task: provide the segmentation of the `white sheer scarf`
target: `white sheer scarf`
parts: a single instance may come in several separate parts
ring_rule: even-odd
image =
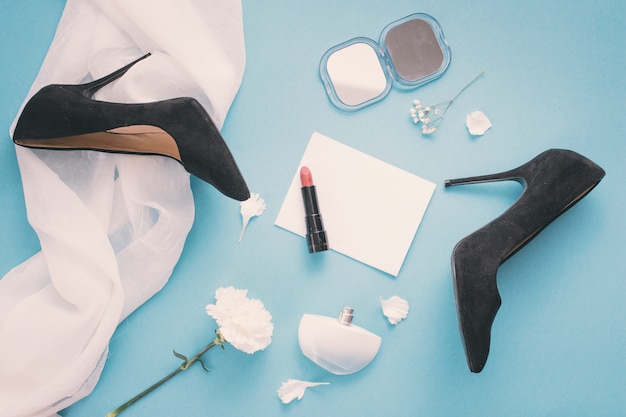
[[[41,251],[5,275],[0,281],[0,415],[4,417],[51,416],[90,393],[98,380],[107,355],[108,343],[118,323],[165,285],[179,257],[194,218],[194,203],[189,184],[189,174],[175,161],[165,157],[126,155],[84,151],[35,151],[17,146],[16,150],[23,183],[28,219],[40,239]],[[137,64],[120,79],[98,92],[96,98],[107,101],[143,102],[181,96],[193,96],[203,104],[220,128],[239,87],[245,66],[241,0],[68,0],[55,37],[40,71],[26,100],[43,86],[52,83],[77,83],[108,74],[147,52],[154,54]]]

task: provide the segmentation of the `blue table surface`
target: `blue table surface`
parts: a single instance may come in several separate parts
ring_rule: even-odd
[[[275,329],[272,345],[251,356],[230,347],[207,354],[208,373],[195,366],[128,410],[126,416],[493,416],[623,416],[626,411],[626,264],[623,249],[625,241],[626,79],[626,8],[621,0],[582,1],[572,0],[505,2],[499,0],[397,1],[243,1],[247,64],[243,83],[222,130],[252,190],[261,194],[268,206],[264,215],[252,221],[241,244],[239,204],[192,177],[197,216],[181,258],[167,286],[120,324],[110,343],[110,354],[99,383],[91,395],[60,413],[65,417],[102,415],[179,365],[171,349],[191,355],[211,339],[216,323],[203,312],[219,286],[246,288],[272,312]],[[332,251],[313,258],[306,250],[304,239],[274,226],[275,218],[310,136],[315,130],[438,184],[399,276],[395,278]],[[605,169],[608,175],[587,197],[559,218],[499,269],[498,282],[503,304],[494,322],[490,357],[482,374],[468,371],[457,321],[449,256],[456,242],[503,212],[522,192],[516,182],[443,189],[446,178],[497,172],[520,165],[548,148],[568,148],[587,156]],[[452,63],[442,78],[412,91],[393,90],[383,102],[356,113],[343,113],[330,106],[318,75],[318,60],[329,47],[359,35],[376,39],[386,24],[415,12],[429,13],[439,21],[452,50]],[[0,55],[0,184],[0,277],[39,250],[38,239],[27,222],[19,171],[8,129],[43,60],[64,6],[64,0],[2,1]],[[355,308],[355,322],[383,337],[379,354],[365,370],[348,376],[331,375],[300,354],[296,328],[303,313],[335,316],[345,304]],[[430,104],[448,98],[483,69],[486,74],[455,102],[438,132],[425,139],[407,113],[414,97]],[[302,400],[283,406],[275,392],[288,378],[331,382],[308,391]],[[385,321],[378,300],[396,294],[410,301],[409,317],[395,327]],[[474,110],[483,110],[494,125],[483,137],[471,138],[464,125],[465,115]]]

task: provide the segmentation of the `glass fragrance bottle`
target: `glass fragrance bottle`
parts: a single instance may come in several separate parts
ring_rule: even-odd
[[[316,315],[304,314],[300,322],[298,333],[299,344],[303,354],[319,366],[332,373],[339,375],[351,374],[362,369],[370,363],[378,352],[381,342],[381,338],[373,333],[352,323],[354,309],[345,306],[338,318]]]

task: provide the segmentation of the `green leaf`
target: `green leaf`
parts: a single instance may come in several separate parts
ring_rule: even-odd
[[[174,350],[173,349],[173,353],[177,358],[182,360],[183,362],[183,366],[187,364],[188,360],[188,358],[186,356],[179,353]]]
[[[204,370],[204,371],[209,372],[211,371],[205,366],[204,362],[200,359],[196,360],[199,362]]]

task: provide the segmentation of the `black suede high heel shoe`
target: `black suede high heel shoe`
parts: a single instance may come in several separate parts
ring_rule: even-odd
[[[552,149],[542,153],[527,163],[515,169],[498,174],[464,178],[444,181],[446,186],[504,180],[514,180],[526,187],[518,200],[503,214],[482,228],[461,240],[454,248],[452,256],[452,270],[459,324],[463,339],[467,361],[471,371],[478,373],[483,369],[489,352],[492,323],[501,304],[501,299],[497,288],[496,277],[498,267],[526,244],[555,219],[581,199],[595,187],[605,175],[605,171],[593,162],[581,155],[569,150]]]
[[[126,153],[162,155],[173,158],[182,164],[187,171],[212,185],[226,196],[242,201],[250,197],[249,191],[232,155],[220,133],[207,112],[195,99],[188,97],[170,99],[151,103],[133,104],[112,103],[95,100],[91,97],[99,89],[122,76],[135,64],[151,54],[147,54],[122,68],[106,76],[88,83],[77,85],[48,85],[35,94],[24,107],[14,131],[13,140],[16,144],[27,147],[53,149],[82,149]]]

